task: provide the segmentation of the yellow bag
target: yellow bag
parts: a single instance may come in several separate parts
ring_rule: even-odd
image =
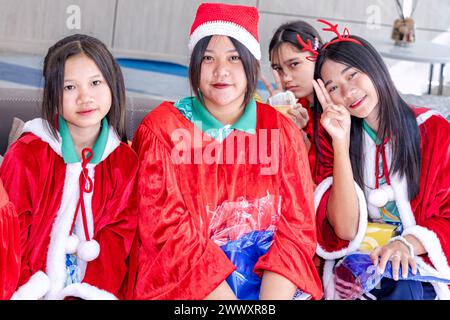
[[[374,248],[378,246],[382,246],[386,245],[393,236],[394,236],[397,226],[389,224],[381,223],[368,223],[367,230],[364,238],[360,246],[359,251],[368,253],[371,252]]]

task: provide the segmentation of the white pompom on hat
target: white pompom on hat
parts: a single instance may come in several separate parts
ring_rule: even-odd
[[[238,5],[233,5],[218,3],[202,3],[198,8],[190,33],[189,46],[189,51],[191,54],[195,46],[202,38],[213,35],[223,35],[231,37],[237,40],[245,46],[253,55],[257,60],[261,60],[261,50],[258,35],[258,25],[259,15],[257,9],[253,7]]]

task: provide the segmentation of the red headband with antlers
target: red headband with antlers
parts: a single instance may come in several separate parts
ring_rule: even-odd
[[[348,28],[344,28],[342,35],[338,32],[338,24],[334,25],[327,21],[322,19],[318,19],[318,21],[330,27],[328,28],[323,28],[324,31],[329,31],[334,32],[337,36],[337,38],[325,44],[322,48],[323,50],[330,45],[339,42],[351,42],[363,45],[360,41],[356,40],[357,39],[350,38],[350,34]],[[317,60],[318,55],[318,51],[314,49],[311,43],[311,39],[310,41],[309,38],[306,44],[301,37],[297,33],[297,39],[303,47],[302,51],[308,51],[314,55],[306,57],[307,60],[314,62]]]

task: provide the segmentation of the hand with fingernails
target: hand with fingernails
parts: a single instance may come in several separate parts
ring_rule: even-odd
[[[315,92],[323,110],[320,120],[321,124],[331,137],[333,141],[333,145],[345,146],[348,150],[350,145],[350,135],[351,121],[350,114],[346,108],[342,105],[338,105],[334,104],[322,80],[318,79],[319,80],[312,80]]]
[[[399,280],[399,270],[401,265],[402,278],[406,278],[408,274],[408,269],[410,265],[411,267],[413,275],[417,273],[417,267],[413,256],[410,255],[409,249],[403,242],[396,240],[398,241],[393,241],[384,246],[377,247],[370,253],[370,257],[374,265],[378,267],[378,271],[381,275],[384,272],[387,262],[391,261],[393,277],[395,281]]]
[[[306,126],[309,120],[309,116],[307,110],[298,102],[292,109],[288,110],[288,115],[299,128],[302,129]],[[268,91],[271,97],[279,93],[284,91],[281,79],[277,71],[272,69],[273,76],[275,81],[275,88],[273,88],[271,84],[266,77],[262,76],[261,75],[261,79]]]
[[[297,126],[301,129],[305,128],[309,120],[309,117],[307,109],[306,109],[299,103],[297,103],[293,108],[288,110],[288,114]]]

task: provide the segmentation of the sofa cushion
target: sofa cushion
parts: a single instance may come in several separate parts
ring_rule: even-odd
[[[20,89],[13,88],[9,89],[2,89],[0,95],[0,108],[1,112],[0,125],[0,155],[4,155],[10,141],[11,126],[14,117],[21,119],[25,122],[40,116],[40,112],[42,92],[42,89]],[[135,131],[142,120],[149,112],[167,98],[127,92],[126,108],[127,108],[126,125],[128,139],[132,140]]]

